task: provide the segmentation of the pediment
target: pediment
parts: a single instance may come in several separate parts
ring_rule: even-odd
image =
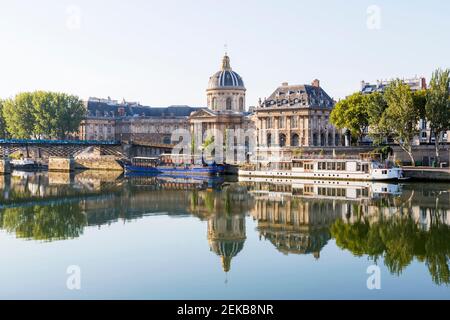
[[[217,115],[212,111],[207,109],[203,109],[198,111],[197,111],[191,114],[190,118],[207,118],[214,117]]]

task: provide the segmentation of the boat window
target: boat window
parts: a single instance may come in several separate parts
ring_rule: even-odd
[[[303,162],[299,161],[301,162],[294,162],[293,165],[295,168],[303,168]]]

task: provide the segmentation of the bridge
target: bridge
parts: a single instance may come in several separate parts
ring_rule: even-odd
[[[113,155],[120,159],[138,156],[152,156],[171,152],[173,145],[166,145],[149,143],[141,141],[126,141],[122,142],[117,140],[106,141],[88,140],[50,140],[42,139],[38,140],[24,139],[0,139],[0,157],[8,156],[14,153],[22,154],[23,157],[37,159],[47,159],[50,157],[61,157],[66,158],[73,157],[87,150],[95,150],[97,154],[104,155]]]
[[[42,159],[46,159],[52,156],[59,157],[72,157],[79,153],[80,153],[89,148],[94,148],[100,152],[100,154],[110,155],[114,155],[119,157],[123,157],[122,144],[118,141],[91,141],[69,140],[42,140],[14,139],[0,139],[0,155],[4,157],[14,153],[19,153],[28,158]]]

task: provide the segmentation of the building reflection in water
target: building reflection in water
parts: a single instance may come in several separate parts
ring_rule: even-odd
[[[381,260],[393,274],[401,274],[413,260],[421,261],[427,266],[434,282],[440,284],[450,284],[449,262],[450,258],[450,196],[448,184],[408,184],[402,185],[362,182],[282,180],[260,181],[250,180],[230,183],[217,179],[210,180],[163,177],[123,178],[115,175],[84,172],[69,176],[52,176],[42,173],[16,173],[11,176],[0,176],[0,228],[21,238],[42,241],[53,241],[80,237],[88,226],[102,227],[119,221],[123,223],[144,217],[162,215],[175,217],[194,216],[207,222],[207,239],[211,251],[220,257],[224,271],[229,272],[234,258],[242,253],[247,238],[246,229],[246,217],[249,213],[257,223],[257,231],[262,239],[271,243],[279,251],[285,254],[310,254],[319,259],[324,247],[333,239],[341,249],[349,251],[356,256],[367,256],[377,262]]]
[[[209,190],[192,193],[191,209],[191,213],[203,220],[207,220],[207,236],[211,252],[212,251],[221,258],[223,271],[227,273],[231,270],[231,265],[232,259],[238,255],[243,250],[246,239],[246,214],[253,206],[252,198],[248,197],[246,188],[235,184],[224,186],[221,191],[215,190]]]
[[[259,231],[262,237],[270,241],[282,253],[306,254],[311,253],[317,258],[329,239],[335,239],[337,246],[358,256],[366,255],[376,263],[382,258],[385,265],[392,274],[400,275],[415,259],[424,263],[428,268],[433,280],[437,284],[450,284],[449,262],[450,258],[450,196],[448,184],[409,184],[401,186],[396,184],[328,181],[300,181],[275,180],[260,182],[251,179],[240,183],[246,186],[255,199],[255,207],[251,214],[257,221]]]

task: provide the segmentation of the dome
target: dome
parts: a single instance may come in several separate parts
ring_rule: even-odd
[[[230,59],[226,54],[223,59],[221,72],[220,70],[212,76],[209,81],[208,89],[245,89],[244,83],[240,75],[231,69],[230,63]]]

